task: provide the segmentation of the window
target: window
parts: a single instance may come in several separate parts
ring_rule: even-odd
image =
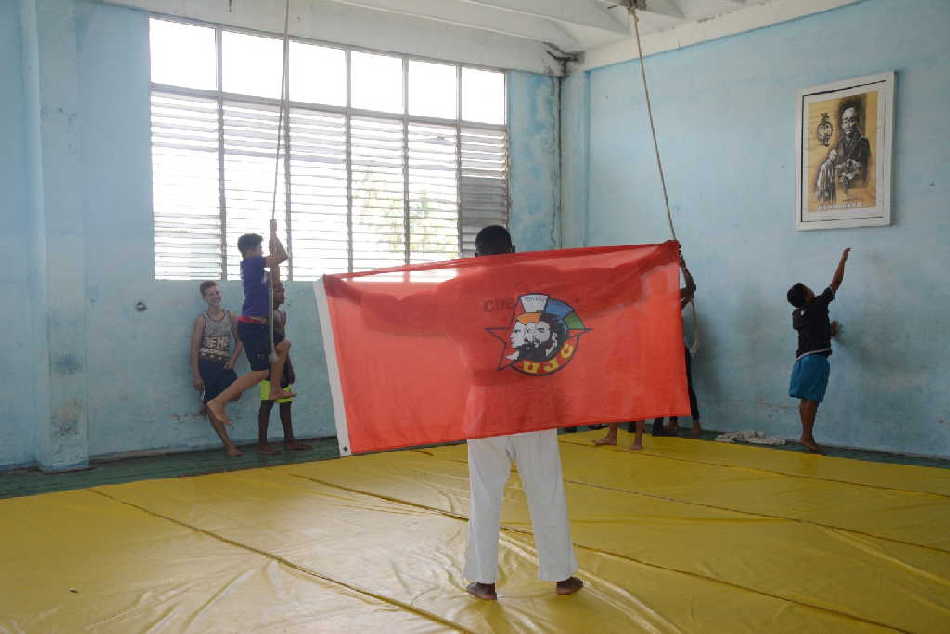
[[[281,131],[281,154],[277,161],[283,43],[276,37],[155,18],[150,20],[152,161],[155,241],[155,275],[157,279],[240,279],[237,239],[243,232],[267,233],[272,210],[291,259],[282,272],[287,279],[311,280],[325,274],[450,259],[474,253],[474,235],[486,224],[508,224],[508,205],[505,76],[500,72],[290,40],[287,82],[291,103]]]

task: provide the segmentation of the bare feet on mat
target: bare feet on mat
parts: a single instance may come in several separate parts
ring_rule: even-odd
[[[689,433],[689,437],[694,438],[700,438],[702,435],[702,430],[700,425],[698,422],[694,422],[692,428],[691,432]]]
[[[556,594],[564,596],[571,595],[579,591],[584,585],[582,581],[576,577],[572,577],[556,583]]]
[[[679,433],[679,427],[678,423],[672,423],[663,429],[664,435],[673,436],[677,436]]]
[[[485,600],[497,600],[497,596],[494,583],[485,583],[473,582],[466,587],[466,591],[474,597]]]
[[[798,441],[811,452],[823,455],[825,450],[815,442],[814,439],[807,439],[803,438]]]
[[[295,451],[306,451],[312,449],[312,445],[302,442],[296,441],[285,442],[284,445],[285,449]]]
[[[256,453],[264,455],[276,455],[282,452],[269,444],[265,444],[261,445],[259,444],[256,448]]]
[[[214,400],[206,402],[207,413],[216,421],[225,425],[231,425],[232,423],[228,417],[225,409],[223,405],[219,403]]]
[[[244,455],[242,451],[235,446],[231,446],[226,448],[226,452],[229,457],[238,457]]]
[[[642,442],[639,443],[635,441],[631,443],[632,444],[628,447],[628,451],[638,451],[643,449],[643,447]]]
[[[295,397],[296,393],[285,389],[281,389],[276,391],[272,390],[271,391],[267,400],[276,401]]]
[[[601,438],[593,441],[594,446],[606,446],[604,445],[617,446],[617,436],[609,434]]]

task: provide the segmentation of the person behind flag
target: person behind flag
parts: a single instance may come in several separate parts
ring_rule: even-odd
[[[795,308],[792,314],[794,328],[798,334],[798,348],[790,382],[789,396],[800,400],[799,409],[802,431],[800,443],[811,451],[822,453],[822,449],[816,442],[813,435],[813,428],[818,408],[824,397],[830,373],[830,364],[827,358],[832,354],[831,339],[837,334],[838,324],[829,320],[828,308],[843,281],[846,262],[850,251],[849,247],[843,251],[830,285],[818,296],[803,283],[797,283],[788,290],[787,299]]]
[[[539,576],[543,581],[556,581],[555,590],[558,595],[572,595],[583,587],[583,582],[574,575],[578,568],[570,534],[560,455],[556,428],[541,431],[467,440],[470,489],[470,514],[464,576],[472,582],[465,589],[475,597],[488,600],[497,600],[498,545],[502,499],[513,461],[517,464],[528,502],[539,560]],[[476,258],[516,252],[510,234],[503,226],[493,225],[484,228],[476,236]],[[547,332],[540,335],[546,340],[537,342],[543,346],[551,334]]]
[[[691,356],[689,348],[684,342],[686,366],[687,383],[693,421],[693,429],[691,435],[700,438],[702,431],[699,420],[699,413],[697,401],[693,386],[691,366]],[[696,284],[681,254],[680,259],[680,265],[687,286],[680,289],[680,305],[683,310],[693,301],[696,289]],[[678,435],[678,417],[669,417],[671,428],[667,431],[663,430],[663,417],[659,417],[654,420],[652,432],[652,436],[673,435]],[[634,435],[634,439],[628,449],[632,451],[642,450],[643,446],[642,441],[644,430],[644,421],[630,422],[630,430]],[[594,441],[594,446],[617,445],[619,423],[608,424],[608,430],[604,437]]]

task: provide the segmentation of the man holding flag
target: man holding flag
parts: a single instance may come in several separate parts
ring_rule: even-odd
[[[467,440],[471,498],[469,533],[464,576],[473,582],[466,589],[477,598],[496,599],[501,502],[513,460],[518,466],[533,524],[541,580],[555,582],[557,594],[568,595],[581,590],[568,522],[556,428],[688,413],[679,300],[679,245],[674,242],[653,245],[594,247],[516,254],[507,229],[490,225],[476,235],[476,258],[325,276],[315,286],[341,455]]]
[[[495,584],[497,576],[498,543],[502,500],[512,461],[516,462],[528,501],[539,559],[539,576],[542,580],[555,582],[558,595],[571,595],[583,587],[583,582],[573,575],[578,569],[570,535],[557,433],[557,428],[509,435],[467,440],[470,489],[470,517],[464,576],[473,581],[466,590],[478,598],[492,600],[497,599]],[[476,237],[476,257],[499,255],[515,252],[510,233],[503,227],[494,225],[482,229]],[[515,344],[528,337],[522,334]],[[547,334],[543,328],[539,339]],[[531,332],[519,327],[518,332]]]

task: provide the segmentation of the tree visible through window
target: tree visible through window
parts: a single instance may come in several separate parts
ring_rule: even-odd
[[[291,106],[282,132],[281,155],[275,163],[280,103],[281,40],[271,36],[155,18],[150,20],[152,157],[156,279],[239,279],[238,236],[246,232],[266,233],[273,208],[291,257],[284,274],[290,279],[309,280],[324,274],[449,259],[472,254],[474,233],[485,224],[507,224],[508,206],[505,77],[502,72],[346,49],[299,40],[291,40],[288,78]]]

